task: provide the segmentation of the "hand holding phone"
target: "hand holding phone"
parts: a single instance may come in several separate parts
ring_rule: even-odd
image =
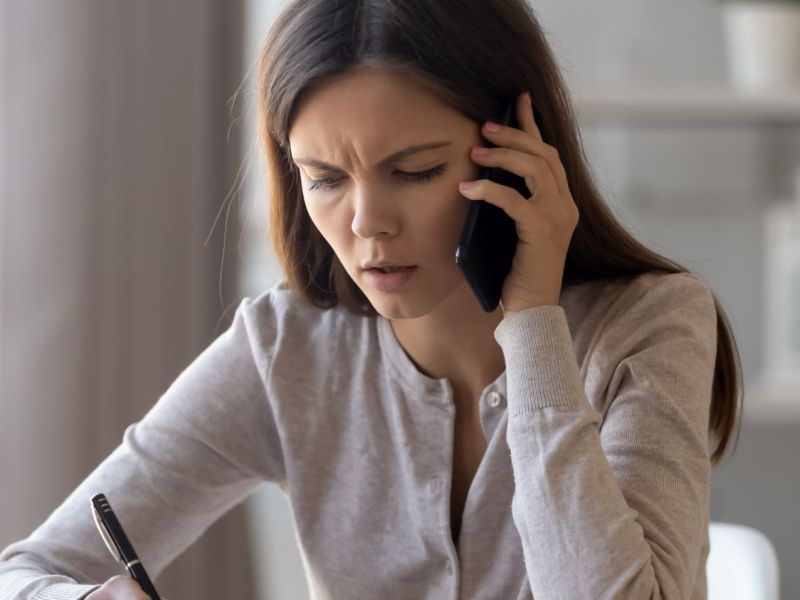
[[[455,254],[456,261],[483,309],[487,312],[495,310],[501,298],[503,284],[511,268],[518,240],[515,221],[503,210],[483,200],[473,201],[466,219]],[[526,199],[530,194],[523,178],[498,167],[482,167],[478,179],[486,179],[514,188]],[[516,115],[516,101],[513,97],[508,105],[500,123],[505,126],[518,127]],[[487,140],[486,147],[497,147]]]

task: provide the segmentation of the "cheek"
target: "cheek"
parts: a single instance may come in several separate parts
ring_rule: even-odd
[[[417,211],[413,218],[411,226],[423,236],[422,241],[439,249],[439,254],[445,253],[449,255],[454,252],[470,207],[470,201],[460,194],[457,190],[453,191],[453,186],[449,186],[445,189],[437,191],[438,202],[432,202],[426,203],[425,209]]]
[[[415,255],[425,266],[424,271],[420,271],[420,285],[426,289],[425,302],[437,303],[441,299],[449,296],[464,280],[455,258],[456,250],[471,202],[452,188],[446,191],[440,191],[436,202],[430,202],[424,211],[420,210],[409,225],[414,231],[413,238],[415,242]],[[434,305],[425,304],[429,310]]]
[[[343,233],[341,218],[333,208],[322,203],[313,202],[305,202],[305,209],[314,227],[315,227],[337,255],[340,255],[344,249],[346,231]]]

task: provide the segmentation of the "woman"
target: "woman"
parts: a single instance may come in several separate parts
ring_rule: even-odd
[[[0,584],[15,598],[145,598],[132,580],[119,576],[91,521],[87,500],[99,490],[107,493],[152,577],[264,480],[278,482],[290,498],[314,598],[705,598],[710,468],[723,455],[738,419],[740,383],[735,343],[722,309],[702,279],[642,246],[620,227],[592,184],[563,82],[535,16],[522,0],[446,1],[297,0],[287,3],[272,27],[261,55],[259,86],[260,129],[271,177],[271,228],[287,281],[240,305],[231,326],[183,372],[143,419],[127,428],[122,443],[29,538],[8,546],[0,557]],[[480,198],[499,207],[515,220],[519,241],[498,309],[484,313],[452,258],[470,203]],[[523,177],[532,197],[487,180],[475,180],[482,166],[497,166]],[[489,127],[512,97],[520,127]],[[471,150],[489,141],[495,147],[482,154]]]

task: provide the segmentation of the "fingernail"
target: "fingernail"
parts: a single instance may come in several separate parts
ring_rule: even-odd
[[[459,185],[459,189],[463,191],[465,191],[470,189],[475,185],[473,184],[475,183],[467,181],[469,182],[460,182]]]
[[[487,121],[486,124],[486,130],[490,132],[496,132],[500,131],[501,127],[501,126],[491,121]]]
[[[532,104],[531,94],[530,91],[526,91],[525,94],[526,101],[527,101],[529,105],[533,105]]]
[[[474,156],[480,156],[484,155],[488,152],[488,148],[482,147],[474,147],[472,151]]]

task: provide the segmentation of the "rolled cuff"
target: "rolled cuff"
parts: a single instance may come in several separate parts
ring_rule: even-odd
[[[503,352],[505,360],[508,392],[508,408],[510,417],[537,409],[550,406],[579,405],[586,402],[582,379],[577,362],[565,312],[560,305],[547,305],[527,309],[507,315],[495,329],[494,335]]]

